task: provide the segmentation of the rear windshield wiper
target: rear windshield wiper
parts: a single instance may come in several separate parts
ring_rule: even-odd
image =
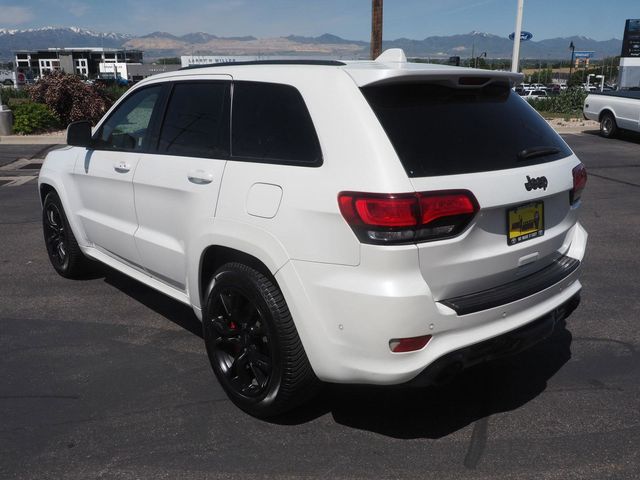
[[[532,158],[550,155],[560,153],[560,149],[555,147],[547,146],[539,146],[525,149],[518,153],[517,156],[519,160],[527,160]]]

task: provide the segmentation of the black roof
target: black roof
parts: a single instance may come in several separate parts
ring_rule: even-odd
[[[188,70],[192,69],[216,67],[231,66],[256,65],[307,65],[330,66],[344,66],[346,63],[334,60],[260,60],[256,61],[226,62],[198,65],[194,65],[181,68],[180,70]]]

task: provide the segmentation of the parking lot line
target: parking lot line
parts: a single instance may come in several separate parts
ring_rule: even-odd
[[[14,176],[0,177],[0,188],[8,187],[12,187],[24,185],[31,181],[37,179],[37,175],[23,175],[19,176]]]

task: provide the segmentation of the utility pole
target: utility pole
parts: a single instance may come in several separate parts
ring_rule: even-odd
[[[383,0],[372,0],[372,18],[371,41],[370,51],[371,59],[374,60],[381,54],[382,48],[382,38],[383,16]]]
[[[519,69],[519,58],[522,26],[523,14],[524,0],[518,0],[517,14],[516,19],[516,23],[514,35],[514,42],[512,58],[512,66],[511,71],[517,73]]]

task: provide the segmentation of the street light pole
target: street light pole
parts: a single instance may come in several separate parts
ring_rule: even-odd
[[[521,38],[522,26],[523,14],[524,0],[518,0],[517,14],[516,19],[516,23],[514,37],[514,42],[512,58],[512,66],[511,71],[517,73],[519,69],[519,54]]]
[[[569,48],[570,48],[572,53],[571,56],[571,60],[569,72],[569,76],[568,83],[571,79],[574,62],[575,48],[575,47],[573,42],[571,41]]]

